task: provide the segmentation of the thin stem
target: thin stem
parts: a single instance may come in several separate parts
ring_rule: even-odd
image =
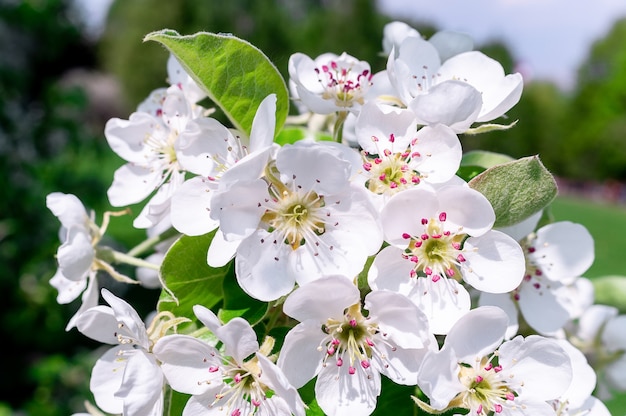
[[[123,253],[113,250],[109,253],[113,256],[113,261],[116,263],[123,263],[139,267],[144,267],[149,268],[155,270],[159,270],[160,265],[155,264],[139,258]]]
[[[157,244],[170,238],[178,235],[180,233],[175,229],[170,227],[169,229],[156,236],[149,238],[145,240],[141,243],[129,250],[127,254],[133,257],[140,255],[149,250],[153,249]]]
[[[333,137],[334,141],[338,143],[342,143],[343,131],[343,129],[344,123],[348,115],[348,111],[341,111],[337,113],[337,119],[334,125],[333,132]]]

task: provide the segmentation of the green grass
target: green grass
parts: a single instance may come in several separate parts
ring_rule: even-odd
[[[626,275],[626,255],[624,251],[624,244],[626,240],[626,206],[617,205],[577,198],[560,196],[553,203],[551,207],[555,221],[571,221],[584,225],[589,231],[595,240],[595,262],[585,275],[587,277],[595,277],[607,275]]]

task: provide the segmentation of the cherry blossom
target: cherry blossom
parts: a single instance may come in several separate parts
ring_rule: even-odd
[[[370,313],[366,316],[362,312],[359,291],[348,279],[335,276],[326,276],[297,289],[286,299],[283,309],[286,314],[301,322],[287,334],[277,362],[292,384],[298,389],[317,375],[315,390],[317,402],[325,413],[335,415],[369,415],[374,411],[381,388],[380,374],[384,374],[396,383],[408,385],[417,384],[417,370],[423,355],[437,343],[429,332],[427,319],[415,306],[403,296],[390,292],[371,292],[365,298],[365,307]]]

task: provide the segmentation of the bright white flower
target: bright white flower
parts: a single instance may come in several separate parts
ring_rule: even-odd
[[[568,340],[585,354],[589,362],[598,375],[597,395],[601,399],[610,399],[614,393],[626,391],[626,315],[619,315],[616,308],[604,305],[591,305],[579,319],[567,328]]]
[[[177,230],[188,235],[202,235],[215,229],[220,224],[211,215],[211,200],[217,190],[224,192],[233,182],[257,179],[262,175],[269,158],[276,150],[277,145],[273,145],[275,125],[276,95],[272,93],[261,102],[254,118],[249,139],[228,129],[216,120],[208,118],[197,119],[190,122],[194,127],[189,129],[184,138],[184,143],[182,151],[183,157],[188,154],[193,156],[185,159],[187,169],[191,172],[199,175],[184,182],[172,197],[171,220]],[[206,157],[196,158],[194,154],[202,154]]]
[[[470,309],[470,295],[460,282],[464,281],[477,290],[493,293],[506,293],[518,286],[523,277],[525,266],[524,256],[520,245],[506,234],[491,229],[495,219],[495,214],[488,200],[480,193],[466,186],[445,186],[436,191],[422,187],[405,190],[391,197],[381,213],[381,221],[386,240],[390,245],[377,254],[368,275],[369,286],[373,289],[397,291],[407,296],[429,317],[431,328],[435,334],[445,334],[456,321]]]
[[[109,413],[143,416],[148,415],[161,416],[163,411],[163,396],[164,378],[160,367],[151,351],[154,342],[163,335],[166,329],[181,322],[180,318],[174,318],[165,323],[160,322],[161,316],[157,315],[148,331],[137,313],[128,303],[112,294],[107,289],[102,289],[102,296],[110,306],[101,305],[93,307],[81,314],[76,323],[78,330],[85,335],[99,342],[116,345],[98,359],[92,371],[90,387],[98,407]]]
[[[427,183],[444,183],[454,176],[459,167],[462,155],[462,148],[457,136],[451,129],[444,125],[426,126],[418,130],[414,114],[408,110],[390,109],[386,111],[372,101],[363,106],[355,125],[356,137],[362,150],[363,163],[361,173],[367,188],[376,195],[384,195],[386,199],[397,192],[416,186],[423,181]]]
[[[235,265],[237,278],[241,287],[253,297],[267,302],[291,292],[295,283],[302,285],[326,274],[337,274],[353,277],[361,271],[368,256],[374,254],[382,243],[382,236],[373,207],[364,188],[350,182],[351,164],[337,155],[341,153],[334,147],[322,143],[301,141],[293,145],[284,145],[266,170],[264,178],[251,181],[238,181],[226,191],[217,194],[212,198],[211,213],[219,221],[224,240],[217,238],[212,241],[208,261],[211,266],[213,252],[218,259],[230,258],[236,249]]]
[[[58,270],[52,278],[49,283],[58,290],[57,303],[62,304],[72,303],[82,292],[82,303],[80,308],[70,320],[66,327],[68,331],[76,325],[76,320],[81,313],[98,304],[98,288],[96,276],[99,270],[104,270],[118,280],[129,282],[129,278],[116,272],[110,264],[100,258],[97,254],[97,246],[106,230],[110,213],[105,215],[102,227],[98,227],[94,222],[93,213],[89,216],[81,201],[75,195],[55,192],[46,196],[46,205],[61,223],[60,236],[62,243],[57,252]]]
[[[198,318],[225,345],[223,353],[203,341],[187,335],[173,335],[161,338],[154,348],[154,353],[162,363],[162,369],[173,390],[192,395],[183,411],[183,415],[198,415],[202,414],[232,416],[245,415],[281,416],[293,414],[297,416],[304,416],[304,405],[295,388],[290,385],[281,371],[267,356],[272,351],[273,339],[259,348],[255,332],[243,318],[234,318],[223,326],[212,311],[197,304],[193,310]]]
[[[364,97],[370,87],[372,76],[370,66],[367,62],[359,60],[345,53],[339,56],[331,53],[322,54],[314,60],[302,53],[294,53],[289,60],[289,71],[290,79],[294,82],[298,97],[305,106],[315,113],[328,114],[340,111],[358,112],[364,101]]]
[[[439,410],[461,407],[470,410],[470,414],[485,415],[489,414],[546,416],[555,414],[553,409],[547,401],[559,398],[568,388],[572,379],[572,366],[568,355],[556,341],[535,335],[524,338],[519,336],[501,345],[507,326],[507,315],[499,308],[487,306],[471,310],[451,328],[440,351],[429,352],[424,359],[418,375],[418,385],[430,401],[430,407]],[[423,408],[428,406],[416,400]]]
[[[466,131],[473,123],[490,121],[501,116],[520,100],[523,85],[520,73],[505,76],[502,66],[496,61],[477,51],[470,51],[457,54],[443,62],[435,44],[419,38],[409,36],[401,44],[396,54],[390,54],[387,66],[388,76],[401,101],[415,112],[419,123],[427,125],[440,123],[448,126],[459,133]]]
[[[186,94],[190,89],[184,90],[177,84],[165,89],[159,89],[154,91],[127,120],[112,118],[105,124],[105,136],[112,150],[128,163],[116,170],[113,182],[108,191],[109,202],[114,206],[126,206],[140,202],[156,191],[134,222],[134,226],[140,228],[150,228],[168,216],[170,211],[170,199],[172,195],[185,179],[185,172],[195,163],[195,159],[205,159],[211,144],[204,142],[197,142],[194,147],[187,143],[194,140],[183,138],[187,134],[191,136],[202,134],[204,128],[211,129],[211,123],[190,123],[202,116],[203,109],[190,101]]]
[[[317,402],[327,415],[369,415],[374,411],[381,386],[380,373],[397,383],[407,385],[417,384],[417,370],[425,352],[437,345],[429,331],[427,319],[408,299],[395,293],[378,291],[370,292],[365,298],[365,307],[369,312],[366,317],[362,314],[359,290],[347,279],[328,275],[295,290],[285,301],[282,311],[301,322],[287,333],[278,360],[278,364],[295,387],[299,388],[317,375],[315,390]]]

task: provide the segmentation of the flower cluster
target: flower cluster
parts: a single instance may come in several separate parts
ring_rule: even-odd
[[[113,207],[143,204],[133,226],[147,230],[148,240],[124,254],[101,244],[111,212],[99,228],[75,195],[49,194],[46,204],[63,225],[58,256],[59,270],[50,283],[59,290],[59,303],[68,303],[83,293],[82,306],[67,326],[113,347],[96,362],[90,384],[96,405],[105,412],[127,415],[306,415],[368,415],[386,403],[382,376],[393,386],[413,386],[404,404],[430,414],[457,409],[475,415],[609,415],[602,402],[595,398],[596,371],[602,374],[600,397],[624,389],[624,319],[613,308],[595,305],[589,281],[582,276],[594,261],[593,239],[582,225],[566,222],[551,223],[542,213],[548,204],[533,196],[537,189],[548,189],[554,180],[536,157],[493,163],[474,152],[472,176],[461,168],[468,164],[458,135],[514,127],[494,123],[518,102],[523,88],[521,74],[506,74],[499,63],[475,49],[466,35],[444,31],[426,39],[407,25],[396,21],[385,27],[382,44],[387,59],[385,69],[374,73],[369,64],[345,53],[311,57],[299,52],[289,58],[289,82],[269,82],[279,77],[258,50],[232,36],[198,33],[222,43],[221,57],[234,41],[260,63],[237,79],[237,61],[222,73],[210,57],[186,61],[195,45],[168,30],[147,36],[169,47],[168,87],[155,90],[127,119],[111,119],[103,131],[112,150],[127,162],[116,171],[107,197]],[[104,287],[100,292],[107,305],[98,305],[98,271],[105,271],[121,281],[160,287],[163,294],[154,314],[145,325],[131,305]],[[226,113],[233,125],[218,121],[203,104],[207,95]],[[137,281],[118,273],[113,267],[120,262],[138,266]],[[244,94],[234,97],[212,87],[240,81]],[[287,117],[287,91],[301,114]],[[249,79],[267,79],[270,87],[260,83],[245,89]],[[233,102],[253,103],[248,110]],[[141,278],[152,269],[152,280]],[[213,72],[198,68],[215,65]]]

